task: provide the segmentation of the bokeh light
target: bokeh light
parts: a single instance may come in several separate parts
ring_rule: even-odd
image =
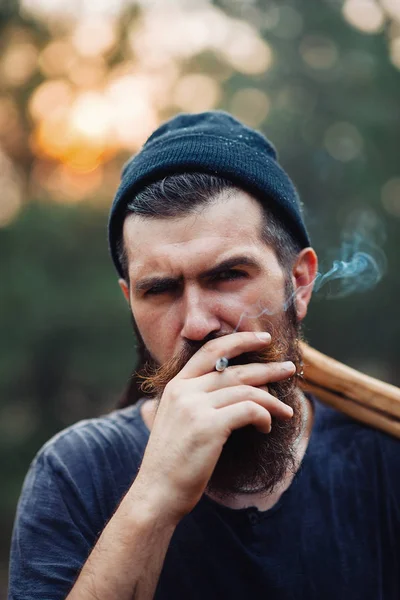
[[[208,47],[210,43],[207,25],[210,15],[208,10],[202,11],[192,10],[188,12],[180,10],[175,6],[164,6],[145,10],[130,32],[129,40],[134,53],[141,56],[148,54],[153,64],[157,64],[157,59],[161,62],[166,59],[190,58]]]
[[[319,70],[330,69],[336,64],[339,54],[337,46],[332,40],[324,36],[318,35],[304,37],[300,45],[300,53],[305,63],[311,68]]]
[[[363,146],[363,140],[361,135],[357,128],[352,123],[344,122],[336,122],[329,127],[325,133],[324,140],[325,147],[331,156],[337,160],[343,162],[347,162],[353,160],[361,153]]]
[[[78,59],[71,64],[68,72],[69,80],[79,88],[89,90],[103,85],[107,77],[106,73],[107,71],[107,66],[104,60],[101,56],[93,58]]]
[[[173,102],[177,108],[186,112],[199,112],[209,110],[217,106],[221,96],[221,91],[217,82],[209,76],[201,74],[189,74],[182,77],[177,84],[173,97]]]
[[[273,29],[274,35],[280,38],[289,40],[297,37],[301,34],[303,27],[303,19],[300,12],[290,5],[282,5],[276,10],[277,19],[275,24],[269,28]]]
[[[383,187],[381,191],[381,197],[382,203],[385,209],[389,215],[394,216],[400,219],[400,176],[398,177],[394,177],[387,181]]]
[[[158,125],[164,111],[198,112],[218,107],[222,101],[224,84],[235,71],[251,77],[263,74],[273,66],[273,50],[271,45],[260,36],[257,26],[229,16],[222,10],[207,2],[185,5],[175,2],[167,7],[163,2],[139,2],[140,11],[127,27],[123,42],[115,11],[108,11],[104,3],[37,0],[24,0],[23,7],[25,12],[45,18],[55,34],[41,48],[37,48],[31,39],[19,31],[19,45],[11,44],[0,66],[9,86],[22,85],[37,69],[44,79],[31,92],[27,106],[33,128],[30,137],[30,148],[35,158],[30,177],[30,188],[40,194],[41,185],[47,197],[57,196],[57,201],[79,202],[79,181],[82,200],[87,199],[107,164],[122,151],[135,152]],[[250,125],[258,126],[265,120],[270,109],[270,99],[264,91],[249,87],[236,92],[231,100],[232,111]],[[301,34],[302,16],[292,7],[282,7],[274,13],[278,36],[288,39]],[[213,73],[186,70],[185,66],[192,58],[211,51],[217,59]],[[118,8],[129,5],[121,1]],[[120,55],[116,55],[117,39]],[[7,110],[3,101],[3,114]]]
[[[72,131],[76,132],[81,135],[102,145],[106,145],[111,133],[113,108],[109,100],[103,94],[92,91],[80,94],[74,102],[69,115],[71,127]]]
[[[138,75],[123,75],[112,80],[106,90],[106,94],[112,108],[113,130],[112,138],[113,143],[117,143],[122,147],[133,151],[139,148],[146,138],[156,126],[158,119],[156,111],[152,104],[152,96],[148,78]]]
[[[393,65],[399,69],[400,69],[400,36],[390,41],[390,58]]]
[[[273,60],[273,54],[271,46],[264,40],[261,39],[253,28],[246,23],[240,22],[235,22],[231,28],[228,37],[220,51],[227,61],[238,71],[245,74],[252,75],[264,73],[272,66]]]
[[[196,112],[223,106],[225,89],[235,73],[251,79],[232,92],[227,108],[251,127],[260,127],[267,120],[273,106],[288,117],[295,114],[312,115],[318,98],[302,84],[288,80],[272,93],[251,81],[283,68],[285,62],[275,60],[274,38],[296,44],[301,58],[314,81],[327,81],[340,71],[352,80],[369,81],[375,72],[372,57],[362,49],[342,50],[333,38],[319,31],[304,33],[305,25],[302,12],[292,5],[272,2],[261,10],[254,4],[242,8],[248,20],[236,18],[206,0],[196,2],[175,0],[167,5],[159,0],[134,2],[121,0],[111,3],[101,0],[22,0],[24,14],[42,17],[53,34],[40,46],[26,28],[9,27],[7,48],[0,60],[0,73],[8,89],[23,88],[33,76],[43,77],[28,93],[27,114],[32,124],[28,148],[21,148],[24,123],[8,94],[0,95],[0,121],[3,148],[10,158],[33,152],[33,163],[27,184],[40,196],[40,188],[51,199],[53,191],[58,201],[79,202],[76,182],[80,182],[83,200],[88,199],[97,182],[104,179],[115,158],[122,152],[131,153],[136,151],[166,115],[179,111]],[[399,13],[397,0],[343,0],[342,13],[347,22],[363,32],[376,33],[390,20],[389,53],[392,64],[400,69],[400,50]],[[363,144],[362,135],[353,123],[342,121],[325,128],[324,147],[336,161],[350,162],[362,153]],[[213,55],[209,72],[191,68],[191,60]],[[137,16],[126,23],[120,23],[121,10],[134,6]],[[271,37],[262,35],[262,31],[271,31]]]
[[[10,95],[0,96],[0,132],[3,139],[8,137],[8,134],[12,133],[18,126],[19,121],[19,117],[18,108],[15,101]]]
[[[383,8],[389,16],[399,23],[400,23],[400,4],[399,0],[380,0],[380,2]]]
[[[72,35],[71,39],[74,46],[81,56],[91,57],[95,57],[110,50],[115,44],[117,40],[117,33],[114,21],[104,18],[89,18],[79,21]]]
[[[51,77],[63,76],[72,70],[77,63],[77,54],[71,42],[66,39],[55,39],[47,44],[40,54],[39,59],[39,67],[44,76]]]
[[[50,117],[60,111],[65,113],[66,109],[71,105],[73,96],[73,91],[69,81],[62,79],[53,79],[44,82],[36,88],[29,99],[28,108],[33,120],[40,121]]]
[[[254,127],[258,127],[264,122],[268,115],[270,108],[270,99],[264,91],[256,88],[244,88],[237,91],[233,96],[230,103],[230,110],[236,117],[244,122],[249,126]]]
[[[345,0],[342,10],[345,18],[351,25],[365,33],[378,33],[383,27],[385,20],[385,13],[379,4],[373,0]]]
[[[3,55],[0,62],[0,77],[2,81],[12,87],[21,85],[27,81],[33,74],[37,67],[38,52],[33,43],[22,43],[21,44],[9,46]]]
[[[68,3],[63,0],[22,0],[21,4],[22,14],[29,14],[39,19],[48,17],[57,16],[62,18],[69,17],[73,17],[80,13],[80,0],[70,0]]]
[[[103,180],[103,172],[101,166],[88,173],[78,171],[65,164],[60,164],[51,171],[47,173],[45,178],[41,183],[46,190],[56,202],[69,203],[73,204],[81,201],[83,196],[85,198],[96,192],[102,184]]]
[[[0,149],[0,187],[1,191],[0,214],[0,228],[10,224],[18,215],[22,207],[22,187],[20,178],[7,155]]]
[[[81,15],[92,15],[96,14],[103,15],[114,15],[119,13],[123,7],[131,3],[131,0],[98,0],[21,0],[21,4],[24,11],[39,18],[44,18],[48,17],[59,18],[75,17]]]

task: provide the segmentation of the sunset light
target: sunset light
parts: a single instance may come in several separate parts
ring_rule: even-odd
[[[296,7],[273,4],[265,10],[247,6],[248,20],[230,14],[207,1],[175,0],[170,2],[118,0],[111,3],[104,0],[22,0],[22,15],[42,20],[49,32],[41,42],[24,27],[9,27],[5,35],[8,43],[0,59],[0,74],[4,89],[0,96],[0,125],[4,130],[0,148],[13,164],[14,157],[32,152],[32,163],[26,184],[39,195],[43,192],[65,202],[88,201],[96,191],[104,190],[105,172],[111,186],[117,182],[121,158],[137,151],[161,121],[175,112],[197,112],[223,107],[251,126],[260,127],[269,120],[274,107],[291,114],[301,111],[310,115],[316,102],[312,91],[284,78],[285,66],[282,45],[293,43],[305,71],[316,81],[328,79],[342,70],[360,81],[371,77],[373,68],[367,52],[353,48],[346,59],[336,41],[325,32],[313,29],[306,32],[303,15]],[[380,33],[388,24],[388,61],[400,70],[400,10],[398,0],[342,0],[341,14],[347,25],[369,35]],[[346,162],[355,159],[362,151],[362,139],[355,124],[344,120],[326,126],[323,141],[326,151],[337,161]],[[11,94],[22,90],[26,98],[26,113],[20,114]],[[276,91],[266,85],[267,77],[281,79],[284,84]],[[30,129],[25,146],[21,146],[26,119]],[[1,223],[10,220],[17,210],[9,208]],[[236,90],[238,76],[244,80]],[[19,201],[15,200],[8,205],[17,207]]]

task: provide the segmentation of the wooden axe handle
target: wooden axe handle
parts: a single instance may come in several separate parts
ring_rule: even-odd
[[[383,430],[400,438],[400,414],[400,389],[393,385],[384,382],[353,369],[301,342],[301,349],[304,366],[304,373],[303,380],[300,379],[300,386],[305,390],[313,393],[323,401],[346,414],[367,424]]]

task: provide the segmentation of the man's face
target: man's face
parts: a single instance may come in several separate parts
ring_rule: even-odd
[[[129,291],[131,310],[145,345],[155,360],[161,365],[179,351],[186,340],[200,342],[212,334],[227,334],[237,330],[259,330],[261,319],[254,317],[264,310],[272,326],[281,317],[285,296],[285,276],[272,249],[266,246],[260,238],[262,214],[259,204],[244,192],[234,192],[231,196],[199,210],[194,214],[177,219],[150,219],[133,216],[127,218],[124,227],[124,238],[128,259],[130,283]],[[232,259],[232,263],[219,269],[221,264]],[[246,265],[243,258],[254,263]],[[212,273],[216,267],[220,271]]]
[[[196,213],[175,219],[151,219],[131,216],[126,219],[124,226],[124,241],[127,254],[130,284],[120,283],[131,307],[133,317],[144,344],[157,365],[162,367],[171,363],[171,359],[181,356],[175,364],[187,358],[209,339],[237,331],[270,331],[273,344],[286,349],[282,360],[296,358],[298,323],[304,316],[311,291],[309,284],[312,270],[306,259],[299,260],[292,273],[284,273],[272,248],[268,247],[261,239],[262,213],[259,203],[245,192],[235,191],[218,198],[216,202],[200,208]],[[292,424],[275,427],[267,437],[251,427],[233,433],[224,448],[210,487],[222,493],[232,493],[248,486],[259,486],[257,466],[277,463],[266,487],[271,488],[294,457],[289,452],[283,453],[298,430],[299,419],[293,417]],[[299,301],[285,313],[284,308],[289,290],[299,290]],[[227,471],[233,456],[238,466],[240,454],[242,459],[239,470]],[[287,401],[295,410],[296,400],[293,389],[290,396],[285,390]]]

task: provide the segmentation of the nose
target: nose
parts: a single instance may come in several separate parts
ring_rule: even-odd
[[[197,341],[201,341],[211,334],[217,332],[221,329],[221,324],[213,309],[212,303],[207,300],[206,292],[198,290],[191,290],[186,293],[183,300],[182,311],[182,323],[181,336],[188,340]]]

